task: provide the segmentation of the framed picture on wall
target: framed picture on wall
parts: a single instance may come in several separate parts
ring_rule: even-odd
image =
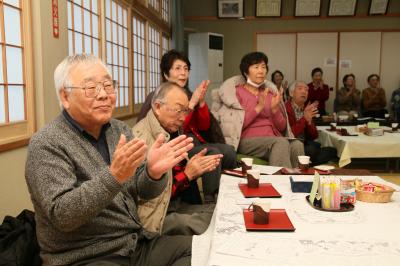
[[[369,15],[383,15],[387,13],[387,11],[389,0],[371,0],[369,8]]]
[[[243,0],[218,0],[218,17],[221,18],[240,18],[244,16]]]
[[[280,17],[281,15],[281,0],[256,0],[256,17]]]
[[[330,0],[329,6],[329,10],[328,15],[331,16],[354,16],[356,8],[357,0]]]
[[[321,4],[321,0],[296,0],[295,12],[295,16],[320,16]]]

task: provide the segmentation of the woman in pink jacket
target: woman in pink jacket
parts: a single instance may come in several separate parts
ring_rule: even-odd
[[[227,141],[227,143],[237,147],[239,153],[245,154],[262,158],[269,160],[270,165],[286,167],[297,167],[297,155],[304,155],[304,149],[301,141],[293,139],[293,135],[288,124],[286,112],[282,100],[282,92],[278,90],[274,84],[266,79],[268,59],[266,55],[260,52],[252,52],[243,57],[240,64],[240,69],[244,79],[240,79],[236,78],[235,82],[228,80],[222,85],[219,91],[219,99],[213,107],[213,112],[220,121],[222,130]]]

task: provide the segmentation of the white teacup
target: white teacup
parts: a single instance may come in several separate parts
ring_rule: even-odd
[[[354,113],[353,116],[354,118],[358,118],[358,114],[356,113]]]
[[[243,158],[240,160],[246,164],[246,166],[247,166],[251,167],[253,163],[253,158]]]
[[[253,175],[252,176],[256,179],[260,179],[261,174],[260,170],[256,169],[250,169],[252,170],[247,170],[247,174]]]
[[[384,116],[385,118],[389,118],[390,116],[390,114],[385,114]]]
[[[330,123],[331,126],[336,127],[337,125],[337,123]]]
[[[304,164],[302,165],[306,165],[310,163],[310,156],[298,156],[298,159],[299,163]]]
[[[320,116],[319,112],[318,114],[315,115],[316,118],[319,118]]]
[[[339,120],[340,121],[344,121],[348,120],[349,116],[350,115],[340,115],[338,116]]]

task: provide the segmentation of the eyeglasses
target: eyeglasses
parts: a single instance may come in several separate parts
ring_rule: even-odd
[[[173,112],[178,116],[183,116],[181,115],[185,116],[189,114],[190,110],[190,109],[187,108],[183,109],[171,108],[167,106],[166,105],[166,109],[171,112]]]
[[[89,82],[85,84],[83,85],[85,86],[74,86],[64,87],[67,89],[83,89],[85,92],[85,96],[89,98],[95,98],[99,94],[101,89],[105,89],[103,90],[109,95],[115,94],[118,87],[118,82],[115,80],[103,80],[105,81],[97,82]]]

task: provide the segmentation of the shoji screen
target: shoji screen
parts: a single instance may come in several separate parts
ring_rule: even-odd
[[[336,89],[342,86],[342,79],[345,74],[353,73],[356,77],[356,84],[358,89],[362,90],[367,87],[367,76],[373,73],[381,75],[381,85],[385,89],[388,101],[393,90],[400,87],[400,49],[398,48],[400,41],[400,31],[384,32],[367,31],[365,32],[324,32],[320,33],[316,32],[300,33],[256,33],[256,49],[265,52],[268,56],[270,60],[270,74],[276,69],[283,70],[287,80],[291,81],[295,79],[302,80],[307,82],[311,81],[310,73],[313,68],[319,66],[324,70],[324,80],[329,86],[334,88],[330,95],[330,98],[327,104],[327,111],[331,113],[333,110],[333,103],[336,93]],[[328,58],[336,60],[336,65],[327,63]]]
[[[284,75],[286,80],[290,81],[294,80],[295,76],[296,42],[296,34],[258,34],[257,37],[257,50],[263,52],[268,56],[269,62],[269,66],[268,79],[271,80],[271,73],[278,69],[282,71]]]
[[[400,88],[400,51],[399,47],[400,41],[400,32],[383,32],[382,35],[381,61],[381,85],[386,91],[386,96],[389,102],[392,93],[394,89]]]
[[[367,76],[373,73],[380,74],[380,62],[381,40],[381,32],[345,32],[340,34],[339,69],[338,83],[342,86],[342,79],[345,74],[352,73],[356,76],[356,87],[361,90],[367,87]],[[340,63],[343,60],[347,60],[352,64],[344,66]]]
[[[297,56],[296,79],[311,82],[311,70],[316,67],[320,67],[324,70],[323,78],[325,83],[330,87],[336,88],[336,76],[337,70],[336,65],[332,62],[326,60],[332,59],[337,60],[337,45],[338,35],[337,31],[332,33],[297,33]],[[328,112],[332,112],[334,99],[336,95],[334,90],[330,92],[330,96],[326,106]]]

